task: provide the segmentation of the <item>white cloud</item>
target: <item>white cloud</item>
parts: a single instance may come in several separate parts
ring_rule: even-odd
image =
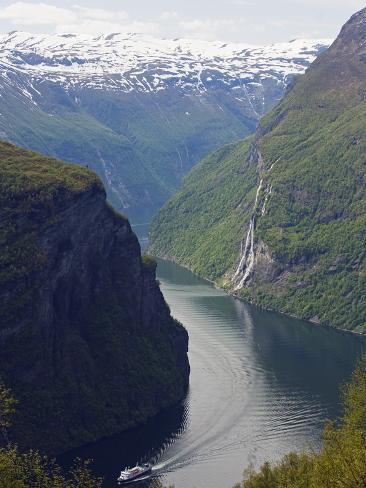
[[[167,35],[172,37],[179,36],[207,39],[213,39],[224,37],[224,33],[237,31],[243,23],[242,19],[213,19],[207,18],[203,20],[187,18],[183,18],[175,11],[164,11],[151,21],[141,21],[129,18],[128,13],[123,10],[110,10],[102,8],[93,8],[75,4],[68,9],[58,7],[42,2],[32,2],[16,1],[0,10],[0,18],[19,28],[31,26],[40,30],[40,26],[47,26],[47,30],[62,33],[75,32],[96,35],[103,33],[120,32],[138,32],[163,36]]]
[[[176,20],[180,17],[179,16],[178,12],[174,11],[165,11],[159,16],[160,20],[165,22],[166,21]]]
[[[101,20],[101,21],[96,20],[92,19],[85,19],[87,20],[82,20],[77,23],[65,24],[59,24],[55,26],[55,32],[60,33],[70,33],[91,34],[91,35],[104,33],[121,32],[121,24]]]
[[[180,29],[183,30],[184,34],[192,38],[212,40],[219,39],[224,39],[228,32],[234,33],[240,31],[246,23],[245,19],[241,18],[236,19],[214,19],[196,20],[198,19],[191,20],[187,20],[179,22]]]
[[[149,0],[127,0],[119,2],[108,0],[103,5],[129,5],[133,3],[147,7],[140,9],[140,14],[130,15],[122,8],[99,7],[96,0],[5,0],[0,0],[0,30],[5,32],[16,29],[35,32],[84,33],[95,35],[114,32],[140,32],[168,38],[183,37],[220,40],[224,42],[237,41],[251,43],[268,43],[282,41],[301,36],[312,37],[331,37],[335,35],[344,21],[363,4],[364,0],[333,0],[332,5],[338,8],[328,8],[332,0],[275,0],[223,0],[217,4],[209,0],[191,0],[184,2],[170,1],[171,9],[166,8],[166,0],[155,0],[153,9]],[[200,7],[207,4],[206,10]]]
[[[85,18],[101,21],[110,21],[114,22],[118,21],[122,21],[128,18],[127,12],[122,10],[115,11],[102,9],[98,8],[89,8],[77,5],[73,7],[78,14],[82,17],[87,17]]]
[[[36,24],[41,25],[50,25],[65,22],[76,22],[77,16],[73,11],[66,9],[43,3],[35,3],[15,2],[0,10],[0,19],[8,20],[13,24],[28,25],[32,25]]]
[[[49,30],[59,33],[74,32],[88,34],[96,34],[116,32],[139,32],[152,34],[159,33],[159,24],[151,21],[143,22],[130,19],[126,11],[122,10],[110,10],[99,8],[90,8],[81,6],[77,4],[68,9],[59,7],[41,2],[28,3],[19,1],[8,5],[0,10],[0,20],[6,21],[19,28],[31,26],[47,26]]]
[[[255,1],[249,0],[230,0],[229,3],[231,5],[242,7],[246,7],[247,6],[252,7],[256,5]]]
[[[134,33],[159,34],[159,25],[152,22],[139,22],[135,21],[125,22],[110,22],[101,20],[85,19],[80,21],[76,24],[60,24],[55,27],[55,32],[60,33],[74,33],[96,35],[104,33],[132,32]]]
[[[152,22],[154,21],[149,22],[133,21],[128,23],[127,24],[126,22],[124,31],[133,32],[143,33],[154,34],[160,34],[161,32],[160,26],[158,22]]]

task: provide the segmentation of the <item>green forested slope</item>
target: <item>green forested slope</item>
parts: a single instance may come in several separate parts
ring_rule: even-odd
[[[158,254],[170,256],[206,276],[225,284],[241,296],[261,305],[315,321],[362,332],[366,330],[366,253],[366,60],[363,47],[366,36],[366,8],[351,18],[332,47],[318,59],[276,108],[262,121],[248,153],[246,143],[230,148],[217,164],[216,174],[226,174],[224,179],[217,178],[212,185],[209,161],[218,161],[218,152],[205,161],[186,179],[183,191],[165,206],[153,223],[151,249]],[[225,202],[225,214],[222,218],[225,238],[208,224],[200,225],[204,218],[206,223],[215,222],[219,213],[213,202]],[[243,253],[251,217],[254,223],[253,247],[248,241],[247,253]],[[187,218],[184,205],[189,194],[194,210]],[[186,246],[187,229],[197,229],[199,235],[189,238]],[[216,258],[223,259],[222,265],[215,270]],[[171,237],[170,227],[174,225],[179,230]],[[239,167],[243,174],[237,175]]]
[[[142,259],[139,243],[128,222],[107,204],[105,191],[98,177],[89,169],[69,164],[0,142],[0,376],[13,391],[19,403],[9,437],[22,448],[36,448],[53,454],[62,452],[136,425],[183,398],[188,384],[189,368],[187,355],[188,335],[181,325],[173,320],[155,278],[155,264]]]
[[[152,226],[150,251],[155,254],[176,260],[196,272],[214,280],[220,279],[234,264],[237,258],[237,244],[249,219],[255,195],[255,188],[257,180],[256,168],[244,161],[251,141],[250,140],[226,146],[206,158],[185,178],[183,188],[164,206],[155,219]]]

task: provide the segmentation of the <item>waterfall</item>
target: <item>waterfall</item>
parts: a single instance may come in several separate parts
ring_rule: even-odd
[[[252,248],[252,241],[254,247],[254,219],[253,217],[250,221],[249,226],[249,231],[248,229],[244,250],[242,246],[242,256],[239,264],[235,274],[235,277],[239,277],[239,275],[243,272],[246,267],[248,259],[248,253]]]
[[[254,239],[256,220],[256,210],[258,205],[259,197],[261,191],[263,186],[263,179],[261,179],[257,190],[252,218],[250,219],[249,226],[246,239],[244,249],[242,245],[241,257],[240,262],[233,278],[239,278],[239,276],[243,274],[243,276],[234,290],[238,290],[243,287],[250,275],[254,267],[255,260],[254,247]]]
[[[265,191],[265,197],[264,202],[261,209],[261,215],[264,216],[266,212],[266,209],[267,203],[272,193],[272,186],[268,187],[270,188],[267,187]]]
[[[263,177],[260,181],[259,186],[257,190],[256,195],[254,207],[254,213],[257,207],[260,191],[262,190],[263,184]]]
[[[255,232],[258,214],[258,210],[261,216],[265,216],[268,201],[272,193],[272,185],[264,184],[264,180],[263,176],[260,180],[256,195],[252,216],[250,220],[245,242],[245,247],[243,239],[241,249],[241,256],[239,264],[234,275],[234,281],[237,283],[235,289],[236,291],[242,289],[253,271],[255,264]],[[264,173],[264,162],[260,153],[258,150],[259,167]],[[272,163],[267,173],[271,173],[274,167],[281,159],[280,157]],[[264,187],[264,198],[259,198]]]
[[[255,220],[254,216],[250,221],[249,228],[246,241],[246,246],[238,268],[236,272],[235,277],[239,277],[240,274],[245,273],[237,286],[236,286],[235,290],[239,290],[243,287],[251,273],[254,267],[255,258],[254,249],[254,240]]]

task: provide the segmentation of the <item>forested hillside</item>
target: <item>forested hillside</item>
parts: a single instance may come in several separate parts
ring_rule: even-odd
[[[172,258],[256,304],[317,322],[360,332],[366,331],[366,258],[364,245],[366,234],[366,135],[366,66],[364,48],[366,25],[366,9],[351,18],[329,50],[320,56],[275,109],[261,121],[254,140],[222,149],[202,162],[185,181],[182,191],[166,204],[154,221],[151,233],[151,251]]]

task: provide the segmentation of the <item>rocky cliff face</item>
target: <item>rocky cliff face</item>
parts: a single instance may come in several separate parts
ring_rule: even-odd
[[[0,201],[0,372],[19,400],[17,428],[12,437],[23,446],[37,447],[56,453],[125,429],[142,422],[162,409],[180,400],[187,389],[189,370],[187,356],[188,336],[182,326],[172,319],[155,278],[155,264],[147,260],[142,261],[139,244],[126,219],[117,214],[106,203],[104,190],[98,179],[88,170],[41,157],[6,144],[0,144]]]
[[[197,272],[216,281],[241,297],[262,306],[333,326],[366,333],[365,291],[366,287],[366,262],[364,246],[366,231],[366,165],[366,82],[365,44],[366,40],[366,8],[351,18],[331,47],[316,60],[303,76],[299,78],[284,98],[261,122],[254,138],[222,149],[201,162],[186,179],[182,190],[162,208],[152,225],[151,250],[160,255],[168,255]]]

